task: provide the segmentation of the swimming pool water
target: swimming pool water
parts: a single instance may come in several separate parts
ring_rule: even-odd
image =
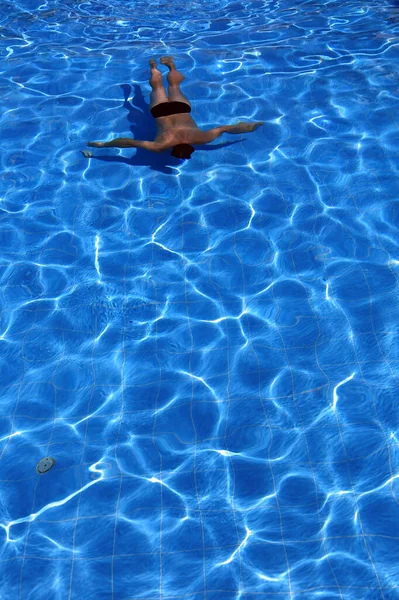
[[[17,0],[3,2],[1,15],[2,175],[0,211],[0,341],[1,435],[0,490],[1,598],[29,600],[278,600],[399,599],[399,582],[398,241],[398,3],[380,0],[338,2],[269,0],[158,2]],[[152,140],[156,130],[149,112],[148,59],[172,54],[186,78],[181,87],[192,103],[194,118],[202,128],[263,119],[265,126],[252,134],[226,136],[200,149],[186,162],[140,150],[95,149],[89,161],[81,155],[87,141],[127,136]],[[43,476],[36,473],[36,463],[49,455],[57,464]]]

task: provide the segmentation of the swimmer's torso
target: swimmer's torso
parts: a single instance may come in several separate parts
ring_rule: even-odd
[[[155,141],[171,144],[171,146],[184,143],[190,144],[197,143],[201,143],[200,139],[202,131],[199,128],[189,113],[181,113],[155,119],[157,130]]]

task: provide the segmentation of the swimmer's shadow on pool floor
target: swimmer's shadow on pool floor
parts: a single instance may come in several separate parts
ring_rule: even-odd
[[[129,84],[123,84],[121,87],[124,93],[124,102],[123,107],[128,110],[128,120],[130,124],[130,129],[135,139],[144,140],[153,140],[157,133],[155,121],[150,112],[149,105],[144,98],[142,91],[139,85],[134,85],[134,95],[131,102],[128,101],[132,88]],[[124,163],[133,166],[142,166],[146,165],[155,170],[168,174],[174,173],[173,168],[182,164],[182,161],[170,155],[171,149],[161,153],[153,153],[144,149],[139,148],[130,150],[134,153],[130,158],[121,156],[113,156],[112,154],[100,155],[92,155],[90,158],[107,162],[115,162]],[[211,145],[207,144],[197,146],[196,149],[201,151],[205,150],[210,151],[216,150],[244,141],[240,140]]]

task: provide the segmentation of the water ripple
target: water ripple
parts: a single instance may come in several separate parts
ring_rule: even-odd
[[[2,159],[3,177],[0,189],[0,323],[1,455],[0,532],[3,596],[22,599],[193,600],[261,599],[392,600],[398,597],[399,423],[397,405],[399,354],[397,341],[399,256],[397,225],[398,76],[395,62],[399,41],[399,9],[396,1],[304,2],[292,6],[284,0],[194,0],[189,2],[97,0],[84,2],[4,1],[1,16]],[[148,59],[172,53],[186,77],[183,85],[199,126],[215,126],[245,119],[265,121],[257,133],[199,148],[189,163],[182,164],[167,153],[153,156],[143,150],[96,150],[89,162],[80,153],[87,140],[127,136],[151,140],[156,130],[149,112]],[[45,455],[58,461],[50,472],[38,477],[34,466]]]

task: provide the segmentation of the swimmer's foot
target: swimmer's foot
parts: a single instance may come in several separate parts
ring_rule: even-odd
[[[81,151],[84,157],[86,158],[90,158],[92,157],[92,153],[88,151],[83,151],[83,150]]]
[[[174,62],[173,56],[162,56],[160,60],[161,64],[167,65],[170,70],[171,70],[176,68]]]
[[[87,146],[94,147],[100,147],[98,148],[104,147],[104,143],[102,142],[87,142]]]
[[[156,61],[154,59],[150,59],[149,62],[151,68],[156,68],[157,66]]]

